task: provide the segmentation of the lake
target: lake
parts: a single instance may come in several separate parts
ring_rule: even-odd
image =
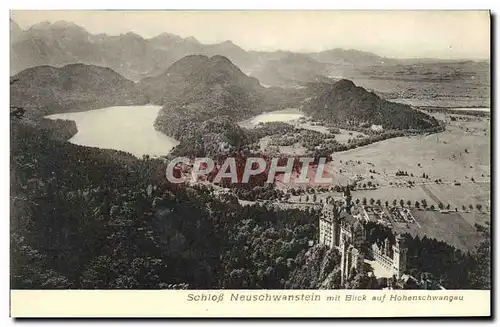
[[[130,153],[138,157],[142,157],[142,155],[159,156],[168,154],[180,142],[154,129],[153,125],[161,106],[146,105],[144,106],[122,106],[110,107],[82,112],[55,114],[45,117],[51,119],[58,119],[71,120],[75,121],[79,132],[71,138],[69,142],[80,145],[109,149],[122,150]]]
[[[257,126],[259,123],[274,122],[288,122],[298,120],[305,115],[297,109],[283,109],[285,110],[280,110],[268,112],[263,113],[245,121],[239,122],[239,125],[243,127],[250,128]]]

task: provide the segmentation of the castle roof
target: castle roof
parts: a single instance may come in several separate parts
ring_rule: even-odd
[[[360,222],[352,215],[347,213],[348,212],[342,211],[340,215],[341,219],[346,223],[352,226],[355,226],[356,222]]]

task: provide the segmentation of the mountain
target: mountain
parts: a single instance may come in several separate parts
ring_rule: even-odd
[[[222,55],[222,56],[226,57],[233,63],[237,66],[242,69],[247,69],[253,65],[255,60],[254,56],[240,47],[236,45],[231,41],[225,41],[220,43],[205,45],[204,48],[204,54],[208,56]]]
[[[14,21],[11,18],[10,21],[10,36],[11,44],[17,40],[22,33],[23,32],[19,25]]]
[[[81,63],[109,67],[129,79],[137,81],[145,77],[152,77],[166,70],[170,65],[188,55],[204,55],[209,56],[220,55],[228,58],[245,72],[264,71],[263,66],[271,67],[275,64],[280,65],[276,70],[276,78],[267,73],[264,79],[278,80],[277,86],[283,84],[284,80],[311,80],[311,75],[302,76],[306,68],[313,69],[314,73],[324,72],[317,62],[323,64],[348,66],[363,64],[378,64],[382,61],[389,62],[393,60],[370,53],[352,50],[335,49],[316,53],[304,54],[295,54],[284,51],[268,52],[246,51],[229,40],[214,44],[202,44],[193,37],[183,38],[177,35],[166,33],[147,39],[133,33],[117,35],[93,34],[73,23],[64,21],[38,23],[23,31],[11,19],[11,76],[24,69],[41,65],[48,65],[59,67],[73,63]],[[298,61],[297,71],[288,72],[294,60]],[[285,60],[277,63],[273,60]]]
[[[160,104],[164,106],[160,112],[155,124],[158,129],[175,137],[183,137],[184,132],[189,133],[191,128],[198,123],[219,116],[226,116],[235,119],[242,119],[250,116],[266,107],[265,88],[261,86],[258,80],[246,75],[226,57],[216,55],[211,57],[200,55],[192,55],[183,58],[175,63],[163,73],[157,76],[141,80],[138,87],[148,98],[151,103]],[[189,129],[184,131],[185,127]]]
[[[109,67],[131,80],[138,80],[146,76],[153,76],[163,71],[176,61],[188,55],[197,54],[203,54],[211,56],[217,54],[226,56],[241,66],[250,65],[252,61],[251,56],[244,50],[229,41],[208,45],[202,44],[193,37],[182,38],[176,35],[164,33],[150,39],[146,39],[134,33],[130,33],[114,36],[103,34],[93,35],[83,28],[70,22],[60,21],[54,23],[44,22],[33,25],[27,31],[22,31],[16,23],[11,20],[11,34],[12,38],[11,51],[11,75],[15,74],[24,69],[42,65],[49,65],[59,67],[73,63],[81,63]]]
[[[357,87],[352,81],[343,79],[335,83],[331,84],[322,83],[316,86],[315,95],[310,98],[303,106],[303,110],[316,119],[325,121],[331,123],[361,126],[381,125],[385,129],[398,129],[402,130],[411,129],[427,129],[439,126],[438,120],[420,111],[413,109],[407,105],[386,101],[374,93],[368,91],[361,87]]]
[[[40,66],[24,70],[12,78],[10,94],[11,98],[11,106],[21,107],[26,110],[27,115],[35,117],[56,113],[96,109],[111,106],[124,105],[145,104],[146,100],[137,89],[135,83],[125,78],[109,68],[82,64],[71,64],[60,68],[49,66]]]
[[[251,75],[257,78],[264,84],[275,86],[288,87],[298,86],[306,82],[316,81],[317,82],[325,81],[326,77],[322,76],[327,72],[327,64],[321,63],[312,58],[308,55],[290,52],[278,59],[274,59],[266,61],[259,67],[251,72]]]

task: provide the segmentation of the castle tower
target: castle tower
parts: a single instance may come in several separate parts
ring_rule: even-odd
[[[326,203],[323,207],[319,222],[320,232],[319,242],[322,244],[328,245],[330,248],[339,247],[340,241],[340,215],[342,208],[334,203]]]
[[[341,264],[341,285],[343,286],[345,282],[346,276],[345,274],[347,257],[346,234],[341,234],[340,244]]]
[[[383,255],[384,253],[386,256],[390,256],[390,245],[389,240],[387,237],[384,241]]]
[[[346,212],[350,214],[351,212],[350,208],[351,210],[352,202],[351,204],[352,198],[351,193],[349,185],[346,185],[344,189],[344,195],[343,197],[345,202]]]
[[[353,228],[353,243],[356,248],[361,248],[365,242],[366,240],[366,232],[363,226],[358,219],[356,221]]]
[[[396,237],[396,241],[393,247],[393,271],[395,276],[399,279],[406,270],[407,258],[407,249],[404,243],[404,239],[399,233]]]

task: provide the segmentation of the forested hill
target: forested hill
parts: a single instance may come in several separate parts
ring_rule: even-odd
[[[249,108],[256,105],[255,101],[259,99],[259,93],[264,90],[257,79],[247,76],[227,58],[219,55],[211,57],[200,55],[190,55],[179,60],[158,76],[146,78],[139,82],[140,89],[149,96],[151,102],[155,104],[180,105],[205,101],[211,104],[222,105],[222,100],[231,101],[227,106],[232,105]]]
[[[135,83],[125,78],[109,68],[82,64],[72,64],[59,68],[48,66],[40,66],[24,70],[11,78],[11,106],[24,108],[27,115],[37,117],[55,113],[78,111],[103,108],[108,106],[145,104],[147,100],[136,87]]]
[[[55,140],[35,126],[13,118],[11,124],[12,135],[11,152],[11,288],[16,289],[64,289],[68,288],[101,289],[157,289],[180,288],[202,289],[255,288],[284,288],[293,270],[296,256],[305,254],[309,241],[317,238],[318,215],[297,210],[279,211],[259,206],[241,207],[235,197],[219,198],[204,188],[179,187],[166,183],[163,176],[165,168],[159,160],[141,160],[121,152],[83,147]]]
[[[152,102],[163,106],[155,122],[155,128],[171,136],[185,138],[195,132],[199,131],[203,122],[213,119],[217,119],[224,116],[231,120],[236,121],[245,119],[265,111],[276,110],[292,101],[297,101],[294,97],[289,97],[287,93],[281,93],[279,88],[267,89],[261,86],[258,80],[245,74],[227,58],[220,56],[207,57],[199,56],[188,56],[173,64],[165,73],[153,78],[146,78],[139,83],[139,87],[148,97]]]
[[[316,119],[327,122],[345,124],[358,126],[363,125],[381,125],[385,129],[399,129],[403,130],[410,129],[419,130],[433,128],[439,126],[438,120],[422,112],[413,109],[408,105],[390,102],[383,99],[374,93],[355,85],[352,81],[343,79],[335,83],[325,83],[313,85],[312,97],[304,103],[303,110]]]

